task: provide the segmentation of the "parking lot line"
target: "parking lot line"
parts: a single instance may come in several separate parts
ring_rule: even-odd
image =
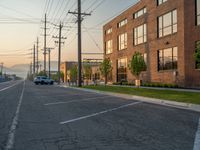
[[[13,118],[11,126],[9,131],[7,143],[5,149],[5,150],[9,150],[13,149],[14,142],[16,129],[17,128],[19,115],[20,109],[21,107],[24,94],[25,86],[25,80],[23,86],[23,87],[19,101],[17,106],[17,110],[16,110],[14,118]]]
[[[75,94],[68,93],[64,94],[60,95],[62,94],[57,95],[60,97],[75,96],[84,96],[87,95],[85,96],[92,95],[104,95],[102,94],[91,93],[81,94]]]
[[[0,89],[0,92],[4,91],[15,86],[16,85],[20,83],[21,82],[18,82],[10,86],[6,87],[2,89]]]
[[[73,100],[65,102],[61,102],[49,103],[43,104],[46,106],[54,105],[65,104],[76,102],[87,101],[96,99],[100,99],[110,97],[112,96],[104,96],[102,97],[96,97],[81,99],[77,100]]]
[[[194,143],[194,147],[193,150],[200,150],[200,119],[199,117],[199,121],[197,130],[195,139]]]
[[[114,111],[125,108],[131,106],[136,105],[141,103],[143,102],[135,102],[127,104],[126,104],[118,107],[106,110],[99,112],[84,116],[69,120],[61,122],[59,123],[62,125],[74,122],[85,119],[89,118],[103,114]]]

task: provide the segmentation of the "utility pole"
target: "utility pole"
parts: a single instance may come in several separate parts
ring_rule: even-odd
[[[35,59],[36,61],[35,56],[35,45],[34,43],[33,52],[33,74],[35,74],[35,66],[36,68],[35,63],[36,65]]]
[[[42,65],[40,64],[39,67],[41,69],[39,69],[41,73],[42,69],[41,71]]]
[[[1,64],[1,72],[3,76],[3,63],[4,65],[3,61]]]
[[[30,75],[32,75],[32,61],[30,64]]]
[[[47,26],[46,28],[47,20],[47,16],[45,12],[45,16],[44,27],[44,72],[46,72],[46,35],[47,37],[46,32]]]
[[[63,26],[61,22],[60,21],[59,30],[59,37],[55,36],[52,37],[54,38],[58,38],[58,41],[55,41],[56,44],[57,42],[59,47],[58,48],[58,84],[60,84],[60,71],[61,57],[61,44],[63,44],[65,43],[60,40],[65,39],[66,39],[66,37],[62,37],[62,30]]]
[[[78,12],[70,12],[69,10],[69,13],[76,15],[77,15],[78,29],[78,86],[81,87],[82,85],[82,75],[81,71],[82,65],[82,60],[81,56],[82,46],[81,31],[81,23],[83,19],[82,16],[88,16],[92,14],[82,13],[81,10],[81,0],[78,0]]]
[[[51,55],[51,50],[55,48],[47,48],[48,52],[48,56],[49,60],[48,59],[49,65],[49,75],[48,75],[50,79],[51,77],[51,57],[50,53]]]
[[[36,56],[37,54],[36,67],[36,71],[38,75],[39,65],[39,51],[38,53],[39,49],[39,40],[37,36],[37,43],[36,50],[37,52]]]

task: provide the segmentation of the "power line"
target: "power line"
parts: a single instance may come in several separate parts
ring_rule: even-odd
[[[49,4],[51,0],[48,0],[47,5],[45,12],[46,13],[47,13],[49,5]]]
[[[34,17],[30,15],[15,9],[11,8],[8,7],[1,4],[0,7],[2,7],[2,8],[10,10],[19,14],[20,14],[30,17],[34,18]]]
[[[40,22],[0,22],[0,24],[38,24]]]
[[[85,10],[87,11],[91,8],[93,7],[94,5],[95,7],[90,11],[91,13],[95,11],[93,10],[95,10],[102,5],[105,1],[106,0],[100,0],[102,1],[97,0],[93,2],[90,6],[91,7],[89,7]],[[97,5],[95,6],[95,5],[96,3]],[[99,2],[99,3],[98,4],[98,2]]]
[[[91,5],[84,11],[87,11],[99,1],[100,0],[95,0],[95,2],[94,0],[92,4],[91,2]]]
[[[116,13],[110,17],[102,21],[91,27],[92,28],[98,27],[99,26],[105,23],[111,19],[117,16],[123,12],[131,7],[136,3],[138,2],[139,1],[135,2],[135,3],[128,6],[122,10]],[[127,9],[127,7],[128,7],[128,8]]]
[[[28,53],[24,54],[0,54],[0,56],[25,56],[33,54],[31,53]]]
[[[53,13],[52,12],[52,16],[53,14],[52,19],[53,17],[54,16],[56,11],[58,7],[60,2],[62,1],[60,0],[57,2],[56,8],[55,6]],[[49,14],[50,16],[50,13]]]
[[[49,0],[45,0],[45,3],[42,16],[43,17],[46,12],[47,6],[47,4]]]
[[[69,5],[70,0],[66,3],[65,8],[63,9],[63,12],[61,13],[61,15],[58,20],[60,20],[63,14],[66,14],[64,12],[68,5]],[[56,15],[54,15],[53,17],[58,15],[59,10],[61,10],[61,7],[58,10],[57,12]],[[54,30],[56,29],[54,28],[50,32],[51,35],[52,33],[54,34],[55,32],[53,33]],[[49,40],[48,43],[50,43],[52,41],[52,39]],[[58,24],[58,22],[54,24]],[[57,5],[56,8],[59,6]],[[72,8],[74,4],[72,5]],[[62,6],[63,3],[61,5]],[[63,20],[62,22],[64,22]],[[55,18],[54,21],[55,21]],[[60,1],[59,1],[60,2]],[[64,2],[64,1],[63,1]],[[56,10],[56,9],[55,10]],[[55,11],[54,11],[55,12]],[[64,20],[64,19],[63,19]]]
[[[87,29],[83,26],[86,30],[87,33],[91,39],[94,43],[97,48],[101,51],[102,51],[102,50],[94,38],[90,33],[88,30],[89,29]]]
[[[50,14],[50,12],[52,8],[52,6],[54,2],[54,0],[52,0],[49,7],[49,11],[48,13],[48,9],[46,13],[49,14]]]
[[[41,27],[40,27],[43,22],[42,19],[45,14],[46,9],[47,5],[47,1],[49,0],[45,0],[45,2],[43,10],[42,17],[41,16],[40,21],[37,34],[35,35],[37,36],[41,35],[40,34]]]

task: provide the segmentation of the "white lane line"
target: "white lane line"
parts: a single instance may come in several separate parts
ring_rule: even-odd
[[[1,89],[0,88],[0,92],[4,91],[15,86],[16,85],[20,83],[21,82],[18,82],[14,84],[5,88]]]
[[[92,97],[92,95],[96,96],[100,95],[98,96],[102,96],[102,94],[94,94],[96,93],[90,94],[73,94],[67,93],[64,95],[59,95],[55,94],[54,96],[59,97],[67,97],[72,96],[76,96],[78,97],[74,97],[74,100],[76,98],[80,98],[78,96],[80,96],[91,95]]]
[[[135,105],[142,103],[143,102],[132,102],[134,103],[125,104],[127,105],[122,105],[122,106],[110,109],[99,112],[84,116],[69,120],[61,122],[60,123],[61,125],[70,123],[81,120],[96,116],[110,112],[118,110],[124,108]]]
[[[198,128],[196,134],[194,143],[194,147],[193,150],[200,150],[200,117],[199,119]]]
[[[18,103],[16,112],[11,125],[8,136],[7,143],[5,149],[6,150],[11,150],[13,148],[15,137],[16,127],[18,124],[18,122],[19,114],[22,102],[25,88],[25,80],[24,82],[22,92]]]
[[[87,101],[96,99],[100,99],[110,97],[112,96],[104,96],[102,97],[97,97],[87,98],[85,99],[73,100],[65,102],[59,102],[51,103],[43,104],[46,106],[54,105],[65,104],[76,102]]]

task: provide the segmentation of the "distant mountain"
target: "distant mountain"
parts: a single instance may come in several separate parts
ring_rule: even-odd
[[[17,76],[25,78],[26,77],[28,72],[30,68],[30,65],[28,64],[16,64],[16,65],[9,67],[4,67],[4,71],[2,72],[6,72],[8,74],[16,74]],[[52,61],[51,64],[51,71],[56,71],[58,67],[58,62],[56,61]],[[47,63],[47,71],[48,69],[48,61]],[[42,63],[42,68],[41,68],[43,71],[43,65]]]
[[[27,73],[29,69],[29,65],[27,64],[17,64],[19,65],[14,65],[14,66],[7,68],[9,67],[4,67],[4,68],[3,72],[7,74],[16,74],[17,76],[25,78],[27,75]]]
[[[13,71],[22,72],[26,71],[26,73],[29,69],[29,64],[19,64],[15,65],[9,68],[10,69]]]

